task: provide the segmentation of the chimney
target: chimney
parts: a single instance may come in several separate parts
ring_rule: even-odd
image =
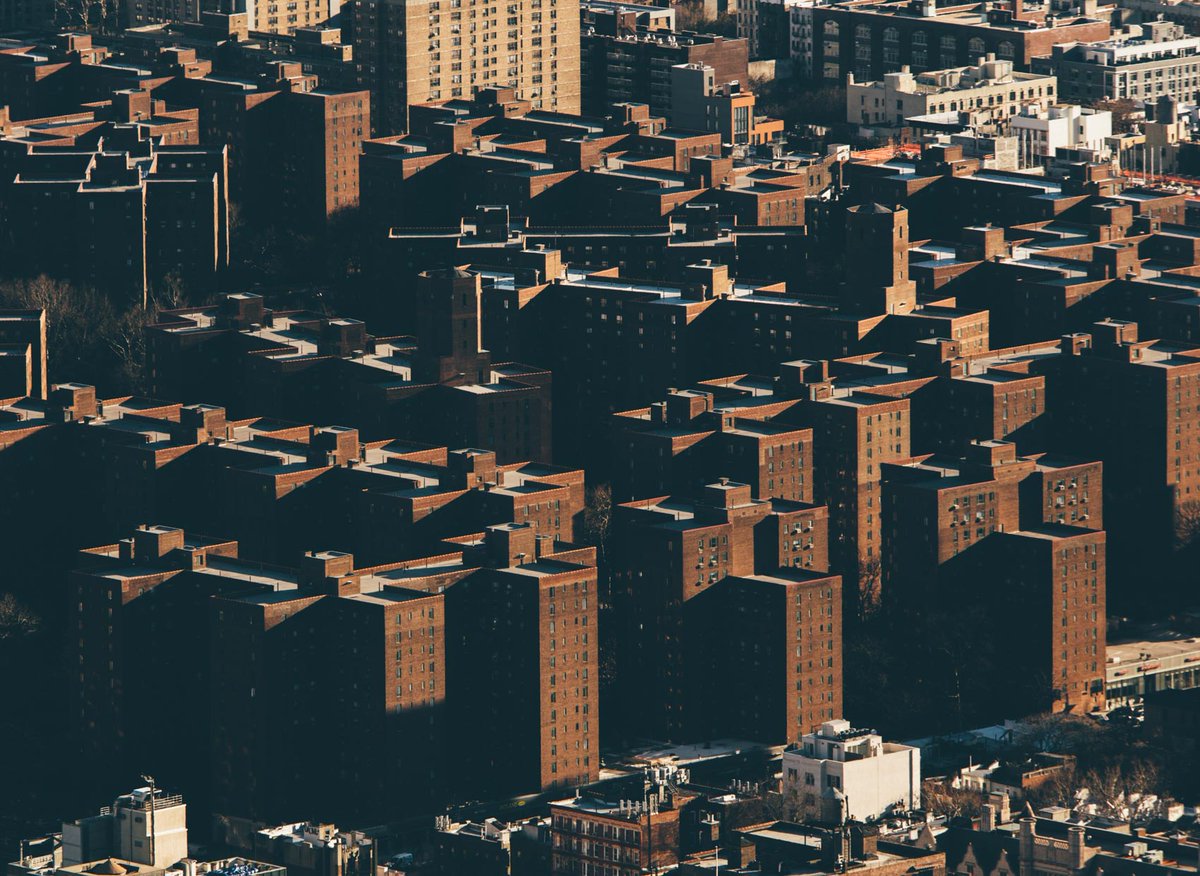
[[[995,830],[997,823],[997,819],[996,808],[989,803],[982,806],[980,821],[980,832],[990,833]]]
[[[1085,831],[1083,825],[1073,824],[1068,831],[1068,843],[1071,860],[1070,867],[1077,871],[1083,869],[1086,860]]]

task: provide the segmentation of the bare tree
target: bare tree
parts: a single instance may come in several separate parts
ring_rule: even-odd
[[[605,552],[610,532],[613,506],[611,488],[610,484],[602,483],[588,490],[585,503],[583,524],[585,536],[589,544],[595,545],[602,559]]]
[[[955,788],[946,780],[931,780],[924,783],[921,790],[922,805],[925,810],[936,815],[943,815],[953,818],[963,817],[970,818],[977,817],[982,811],[982,793],[976,790],[965,788]]]
[[[676,17],[676,30],[723,35],[732,37],[737,35],[737,24],[736,17],[727,13],[718,15],[714,20],[706,17],[704,0],[681,0],[675,5]]]
[[[881,605],[882,589],[881,591],[882,565],[879,558],[872,558],[860,560],[856,588],[854,594],[857,619],[861,622],[867,621],[876,615]]]
[[[1029,752],[1049,752],[1071,754],[1098,748],[1103,731],[1093,720],[1063,712],[1031,717],[1022,722],[1022,727],[1014,742],[1021,748]]]
[[[0,594],[0,641],[7,641],[14,640],[34,634],[40,629],[41,619],[27,606],[22,603],[11,593]]]
[[[1137,103],[1131,99],[1123,98],[1121,99],[1096,101],[1091,105],[1096,109],[1108,111],[1112,114],[1112,126],[1114,133],[1125,133],[1132,130],[1136,121],[1136,115],[1138,111]]]
[[[151,316],[146,310],[131,308],[115,318],[105,336],[105,341],[115,358],[119,372],[131,390],[143,392],[148,388],[144,385],[145,373],[145,332]]]
[[[1127,820],[1139,815],[1150,814],[1153,810],[1153,803],[1164,787],[1164,776],[1157,762],[1147,757],[1134,757],[1121,762],[1114,762],[1082,773],[1078,778],[1078,786],[1083,793],[1079,795],[1101,815]]]
[[[48,369],[53,380],[81,380],[104,385],[111,390],[140,390],[144,357],[144,329],[149,316],[139,302],[132,302],[123,310],[116,310],[109,298],[86,286],[79,286],[43,275],[0,283],[0,302],[4,306],[42,310],[46,313]]]
[[[1175,519],[1175,542],[1177,548],[1183,548],[1193,544],[1200,536],[1200,500],[1189,500],[1180,504],[1176,510]]]
[[[188,302],[189,298],[184,280],[178,270],[174,270],[160,278],[154,285],[152,292],[152,302],[155,310],[169,310],[181,308]]]
[[[121,27],[121,11],[120,0],[53,0],[53,6],[55,21],[60,28],[80,30],[84,32],[100,31],[106,33],[116,33]]]

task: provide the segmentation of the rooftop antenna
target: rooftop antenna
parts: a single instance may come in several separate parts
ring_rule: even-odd
[[[143,774],[141,778],[150,786],[150,835],[149,839],[150,861],[150,867],[156,866],[155,833],[155,802],[156,786],[154,776]]]

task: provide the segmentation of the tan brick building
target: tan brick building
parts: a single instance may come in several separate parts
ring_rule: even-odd
[[[469,97],[479,88],[514,88],[517,98],[530,101],[534,110],[570,113],[580,112],[580,17],[578,0],[518,0],[507,2],[464,3],[460,0],[357,0],[347,10],[348,27],[359,72],[359,84],[371,92],[373,130],[378,136],[407,130],[409,105],[431,101]]]

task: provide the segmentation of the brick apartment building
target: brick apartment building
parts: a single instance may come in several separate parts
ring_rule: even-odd
[[[1104,685],[1106,625],[1106,533],[1057,524],[1043,524],[1001,535],[989,566],[999,578],[998,589],[1009,602],[1001,612],[1023,626],[1024,640],[1012,667],[1034,693],[1025,707],[1032,710],[1066,711],[1082,715],[1105,706]]]
[[[692,494],[716,473],[751,486],[754,499],[780,498],[804,503],[813,501],[812,431],[789,424],[772,422],[771,417],[790,408],[794,402],[787,401],[747,408],[717,402],[712,391],[700,389],[671,391],[665,400],[640,409],[614,414],[614,459],[623,461],[613,469],[613,488],[616,499],[633,499],[639,495]]]
[[[814,465],[818,481],[817,496],[828,505],[831,532],[830,555],[831,567],[842,572],[848,587],[872,589],[876,586],[881,562],[883,519],[880,485],[884,463],[907,458],[911,454],[911,400],[863,391],[820,399],[804,409],[804,420],[812,426],[814,437]]]
[[[169,776],[224,816],[271,820],[300,806],[325,814],[357,818],[434,812],[450,793],[475,796],[568,787],[595,781],[598,772],[595,620],[594,552],[540,546],[532,526],[508,524],[445,546],[459,549],[430,558],[356,569],[351,553],[306,552],[297,567],[276,567],[241,558],[237,542],[200,539],[174,527],[149,526],[116,544],[85,551],[71,585],[82,672],[72,699],[86,727],[85,756],[101,758],[116,771],[134,760]],[[185,747],[133,716],[148,697],[193,715]],[[469,753],[449,745],[448,733],[474,725],[486,714],[493,744]],[[505,630],[503,645],[494,637],[497,622]],[[335,787],[353,787],[351,795],[332,793]]]
[[[653,115],[645,104],[622,103],[606,117],[573,116],[537,110],[515,97],[512,88],[481,89],[472,100],[459,99],[412,106],[411,134],[366,142],[362,163],[364,209],[373,220],[403,227],[405,233],[392,234],[392,240],[445,247],[464,216],[477,216],[482,201],[537,226],[571,226],[570,237],[580,236],[578,206],[581,200],[593,204],[587,221],[611,236],[645,234],[644,226],[655,226],[660,235],[675,211],[689,204],[716,204],[722,217],[735,217],[738,225],[784,227],[803,221],[806,196],[828,189],[840,163],[837,153],[753,156],[736,161],[721,155],[722,133],[667,128],[665,118]],[[430,268],[428,261],[412,269]],[[574,259],[590,266],[591,259]]]
[[[599,774],[599,662],[598,595],[594,551],[539,554],[537,531],[527,524],[508,524],[488,530],[501,555],[494,560],[498,569],[473,575],[447,590],[448,610],[454,627],[448,680],[462,696],[460,716],[461,744],[454,749],[461,762],[463,786],[497,795],[531,790],[570,788],[595,781]],[[471,745],[475,732],[470,727],[483,719],[492,730],[489,746]]]
[[[630,20],[635,14],[624,7],[592,7],[585,8],[585,24],[581,39],[582,113],[600,117],[611,114],[615,106],[626,103],[648,104],[652,115],[668,117],[671,109],[671,67],[681,64],[702,64],[713,68],[716,81],[748,83],[748,43],[743,39],[639,26]]]
[[[615,510],[611,551],[613,618],[620,626],[605,633],[616,654],[619,704],[614,719],[625,733],[680,740],[710,738],[720,730],[766,741],[785,737],[841,706],[840,579],[827,575],[828,537],[824,507],[780,500],[753,500],[749,486],[724,479],[705,488],[695,501],[664,496],[619,505]],[[754,655],[752,643],[782,643],[792,612],[777,614],[780,602],[803,593],[801,612],[817,603],[821,636],[810,646],[821,654],[795,664],[806,693],[794,699],[794,687],[768,682],[783,666],[767,657],[768,649]],[[709,700],[727,695],[725,684],[741,684],[727,675],[757,658],[773,666],[755,695],[755,709],[733,717]],[[736,612],[742,623],[731,629],[728,612]]]
[[[47,400],[28,398],[0,405],[0,462],[17,504],[3,510],[7,545],[25,544],[54,569],[55,559],[87,545],[114,540],[149,517],[193,531],[221,529],[239,540],[248,557],[286,564],[316,542],[338,544],[370,564],[428,551],[446,537],[507,521],[527,523],[541,536],[570,541],[578,535],[584,504],[584,472],[535,463],[498,464],[492,451],[447,449],[392,440],[361,442],[354,430],[338,427],[319,428],[263,418],[227,419],[225,409],[210,405],[183,405],[136,398],[98,399],[93,387],[71,384],[52,387]]]
[[[146,138],[155,140],[161,146],[197,146],[199,142],[198,109],[168,107],[166,101],[156,99],[147,87],[114,90],[108,99],[88,102],[81,105],[79,112],[34,119],[15,119],[7,108],[0,109],[0,134],[10,138],[24,138],[42,145],[65,145],[105,127],[106,122],[128,125],[145,132]]]
[[[256,78],[271,62],[301,62],[305,73],[315,75],[323,86],[348,91],[357,90],[357,75],[351,46],[342,42],[340,28],[332,26],[297,27],[288,34],[250,27],[247,14],[201,10],[198,21],[176,20],[126,29],[118,38],[108,40],[125,59],[174,75],[186,75],[205,68],[216,76]],[[311,6],[324,5],[312,0]]]
[[[984,17],[972,7],[938,7],[934,0],[914,0],[910,2],[850,3],[813,7],[813,75],[828,81],[842,81],[852,73],[858,82],[876,80],[907,65],[914,72],[966,66],[991,53],[1001,60],[1012,61],[1016,70],[1029,71],[1034,57],[1050,54],[1058,43],[1089,42],[1108,39],[1111,28],[1106,21],[1081,16],[1053,18],[1056,14],[1026,7],[1025,0],[991,8]]]
[[[696,717],[710,716],[710,721],[698,724],[707,737],[773,741],[794,739],[842,711],[841,629],[841,582],[838,576],[795,568],[782,568],[772,573],[728,577],[695,599],[693,629],[688,629],[688,644],[694,648],[686,660],[688,673],[696,673],[710,692]],[[736,690],[739,702],[737,709],[721,709],[720,702]]]
[[[566,874],[585,874],[602,868],[618,876],[632,876],[678,865],[683,841],[681,827],[686,811],[693,807],[698,796],[685,787],[677,787],[670,777],[658,775],[650,769],[640,788],[631,787],[631,799],[607,800],[595,794],[577,794],[574,798],[551,802],[551,872]]]
[[[495,363],[481,346],[479,273],[451,269],[423,274],[417,284],[420,341],[410,337],[372,337],[360,320],[327,317],[300,311],[271,311],[258,294],[231,294],[219,305],[165,312],[147,331],[147,359],[153,393],[166,397],[206,397],[240,412],[261,411],[280,418],[333,420],[357,427],[370,439],[400,433],[425,441],[477,447],[494,447],[502,463],[523,459],[550,461],[552,450],[550,440],[550,373],[521,363]]]
[[[346,90],[323,86],[314,75],[303,72],[303,60],[266,62],[266,75],[250,83],[215,75],[180,75],[160,89],[178,103],[200,108],[201,142],[228,143],[230,159],[230,196],[250,221],[270,222],[287,215],[291,226],[307,232],[317,231],[340,212],[359,205],[358,157],[363,140],[369,135],[370,96],[366,91]]]
[[[12,400],[23,398],[46,399],[48,391],[47,364],[47,338],[46,315],[45,310],[10,310],[0,309],[0,398]]]
[[[293,34],[300,30],[320,27],[336,17],[342,5],[336,0],[298,0],[294,3],[282,3],[277,0],[248,0],[242,3],[232,4],[227,0],[198,0],[200,8],[198,16],[193,16],[193,20],[206,12],[244,15],[247,29],[252,32],[267,34]],[[172,20],[180,20],[180,16]]]
[[[272,567],[239,558],[237,542],[208,542],[171,527],[145,527],[121,543],[85,552],[83,568],[71,580],[80,607],[80,653],[87,667],[76,702],[89,730],[89,747],[116,767],[132,756],[178,778],[178,785],[210,793],[202,798],[223,815],[273,819],[297,806],[329,808],[332,783],[347,782],[356,789],[341,805],[347,813],[430,805],[418,792],[433,785],[440,722],[435,718],[445,691],[401,692],[396,673],[413,666],[416,660],[397,648],[397,634],[419,629],[420,648],[430,647],[441,662],[441,595],[389,589],[373,597],[355,592],[350,555],[308,554],[299,570]],[[189,710],[195,734],[186,748],[164,739],[151,727],[135,729],[129,715],[146,696]],[[335,727],[340,741],[315,766],[310,753]],[[333,684],[334,710],[314,708],[329,699],[331,682],[351,671],[360,679],[359,685]],[[412,782],[407,801],[386,802],[395,781]],[[362,745],[390,756],[361,761]],[[353,629],[363,637],[329,636],[335,629]],[[422,664],[422,681],[441,677]],[[307,759],[309,767],[298,772],[296,759]],[[362,615],[376,616],[378,628]]]
[[[334,32],[306,29],[294,37],[249,36],[244,14],[203,13],[201,24],[166,24],[130,29],[103,48],[92,46],[90,36],[62,35],[52,43],[23,42],[0,56],[0,88],[11,108],[0,128],[21,125],[32,142],[47,142],[47,134],[63,135],[66,115],[86,133],[88,121],[112,121],[142,128],[164,146],[211,144],[228,147],[228,196],[246,222],[276,222],[282,214],[305,234],[320,230],[330,218],[359,204],[358,157],[363,139],[369,136],[369,94],[353,88],[354,76],[344,68],[352,66],[327,35]]]
[[[82,104],[108,99],[115,90],[153,90],[163,80],[143,65],[116,63],[108,47],[95,44],[90,33],[57,32],[47,38],[22,34],[6,42],[0,50],[0,90],[13,118],[35,118],[79,112]]]
[[[1106,571],[1102,508],[1102,464],[1044,456],[1019,458],[1013,443],[993,441],[974,442],[961,462],[930,457],[884,466],[883,500],[886,518],[883,543],[883,593],[899,603],[931,600],[1012,620],[1007,629],[1021,629],[1022,645],[1013,649],[1019,671],[1006,693],[1008,709],[1088,712],[1103,705]],[[978,581],[981,586],[964,589],[964,581]]]
[[[226,151],[185,147],[160,147],[137,125],[108,124],[77,138],[71,137],[52,145],[40,145],[38,134],[19,131],[0,140],[4,178],[0,188],[0,253],[16,274],[50,273],[100,288],[119,301],[144,303],[150,288],[166,275],[174,272],[198,289],[209,288],[228,264],[229,209],[226,194]]]
[[[1200,498],[1200,458],[1197,443],[1197,385],[1200,363],[1191,344],[1141,339],[1136,322],[1110,319],[1092,325],[1090,332],[1064,340],[1064,354],[1053,363],[1050,379],[1059,397],[1052,414],[1057,434],[1070,437],[1074,451],[1100,459],[1104,462],[1105,520],[1111,535],[1111,568],[1145,598],[1145,563],[1161,564],[1189,538],[1176,527]],[[1119,419],[1113,408],[1113,398],[1124,399]]]
[[[574,114],[580,111],[580,20],[578,0],[519,0],[506,6],[504,12],[480,6],[432,8],[399,0],[356,0],[343,10],[345,40],[353,45],[360,86],[369,91],[373,110],[371,130],[377,137],[409,130],[409,107],[425,102],[469,97],[480,88],[513,88],[520,99],[529,101],[535,109]]]

